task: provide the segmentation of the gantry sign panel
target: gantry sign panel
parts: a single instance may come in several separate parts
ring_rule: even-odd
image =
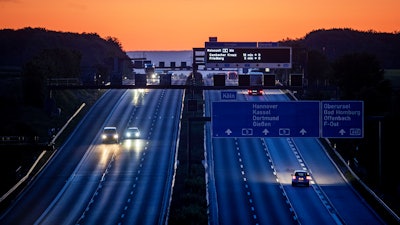
[[[212,136],[216,138],[229,137],[295,137],[350,138],[363,138],[364,128],[363,122],[364,120],[364,109],[362,101],[299,101],[277,102],[245,102],[221,101],[212,103]],[[229,97],[234,95],[227,95],[223,97]]]
[[[212,103],[212,133],[213,137],[319,137],[319,101],[312,101],[262,102],[232,102],[222,101]]]
[[[239,42],[240,43],[214,42],[216,43],[208,42],[207,41],[205,49],[205,66],[208,68],[282,68],[287,69],[292,67],[292,51],[291,47],[257,47],[257,44],[251,43],[244,44]]]

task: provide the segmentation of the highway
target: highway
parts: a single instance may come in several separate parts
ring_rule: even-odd
[[[206,130],[207,144],[206,148],[208,179],[208,196],[210,203],[210,224],[298,224],[385,224],[345,180],[324,150],[318,139],[310,138],[211,138],[211,124],[208,124]],[[288,97],[280,90],[266,90],[263,96],[249,96],[246,90],[238,90],[236,101],[289,101]],[[291,174],[294,169],[305,169],[311,172],[312,180],[310,187],[291,187]],[[220,91],[205,91],[205,97],[206,107],[204,116],[211,116],[211,102],[220,101]]]
[[[53,158],[0,219],[0,224],[164,224],[167,217],[167,209],[169,205],[179,131],[179,125],[182,106],[183,90],[137,90],[111,90],[104,94],[80,123],[66,142],[55,154]],[[116,126],[121,136],[124,129],[129,126],[136,126],[140,128],[142,136],[138,139],[122,140],[117,144],[103,144],[100,137],[101,131],[104,126]]]
[[[167,215],[171,192],[180,127],[179,125],[184,91],[179,89],[129,90],[110,90],[103,95],[79,124],[66,142],[56,153],[39,175],[31,182],[20,196],[0,218],[0,224],[166,224]],[[211,123],[206,123],[205,159],[210,224],[244,224],[248,225],[277,224],[368,224],[385,224],[351,187],[326,153],[318,139],[308,138],[211,138]],[[139,139],[123,140],[117,144],[103,144],[99,137],[104,126],[116,126],[121,134],[127,126],[139,126],[142,135]],[[289,101],[288,97],[280,90],[264,90],[266,94],[259,96],[249,96],[246,90],[237,90],[237,101]],[[291,187],[291,174],[294,169],[305,169],[311,172],[312,178],[311,187]],[[211,116],[211,102],[220,100],[220,90],[205,91],[205,116]]]

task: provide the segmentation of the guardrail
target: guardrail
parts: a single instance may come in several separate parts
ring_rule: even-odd
[[[0,136],[0,144],[19,144],[30,143],[28,144],[35,143],[39,143],[39,136]]]
[[[82,85],[82,84],[79,78],[51,78],[47,79],[47,85],[50,86],[73,86]]]

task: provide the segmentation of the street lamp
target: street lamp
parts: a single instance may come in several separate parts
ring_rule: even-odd
[[[382,180],[382,122],[384,118],[384,116],[369,116],[368,119],[374,120],[378,120],[378,177],[379,181],[378,181],[380,186],[381,186]]]

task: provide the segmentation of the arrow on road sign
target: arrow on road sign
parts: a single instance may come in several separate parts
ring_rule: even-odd
[[[265,129],[262,131],[264,135],[268,135],[269,131],[266,129]]]
[[[304,128],[300,130],[300,133],[303,135],[305,135],[307,132]]]
[[[229,136],[230,136],[232,132],[230,129],[228,129],[224,132]]]
[[[341,129],[339,132],[342,136],[346,133],[345,130]]]

